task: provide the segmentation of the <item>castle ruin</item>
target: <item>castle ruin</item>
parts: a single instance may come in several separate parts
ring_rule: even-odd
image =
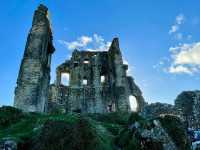
[[[54,48],[52,42],[52,34],[48,17],[47,18],[48,9],[41,4],[36,11],[33,18],[32,27],[30,31],[28,36],[24,54],[21,64],[19,73],[17,81],[17,86],[15,90],[14,106],[23,110],[23,111],[40,112],[44,112],[47,104],[48,96],[48,90],[50,79],[50,70],[51,56],[54,51]]]
[[[28,36],[27,42],[18,77],[17,84],[15,91],[15,95],[14,106],[28,112],[50,112],[58,109],[64,112],[98,113],[102,113],[120,111],[130,111],[130,97],[134,97],[137,101],[137,111],[140,111],[143,107],[145,103],[140,90],[131,76],[127,76],[128,65],[124,64],[123,63],[122,55],[120,50],[118,38],[114,38],[108,51],[94,51],[96,52],[86,51],[74,50],[71,59],[58,66],[56,70],[56,80],[54,84],[50,84],[50,72],[51,56],[55,50],[52,43],[52,34],[49,20],[47,16],[48,12],[46,7],[41,4],[35,12],[33,20],[32,27]],[[69,76],[69,81],[68,85],[62,84],[61,80],[64,73]]]

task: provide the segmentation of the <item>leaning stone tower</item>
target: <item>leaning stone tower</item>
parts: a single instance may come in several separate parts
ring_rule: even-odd
[[[44,5],[40,5],[34,14],[32,25],[31,29],[28,36],[24,54],[21,64],[19,73],[17,81],[17,86],[15,90],[14,106],[26,112],[44,112],[46,107],[47,100],[48,94],[48,90],[50,79],[50,70],[51,56],[55,49],[54,48],[52,42],[52,34],[48,17],[48,9]]]

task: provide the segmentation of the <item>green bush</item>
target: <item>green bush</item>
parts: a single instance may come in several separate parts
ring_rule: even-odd
[[[24,117],[24,116],[21,110],[15,108],[10,106],[2,106],[4,107],[0,107],[0,128],[4,128],[9,126],[14,123],[15,123]]]
[[[115,136],[118,135],[120,131],[123,127],[121,125],[108,123],[100,123],[111,133],[113,133],[111,134]]]
[[[99,150],[108,150],[112,149],[112,143],[110,143],[111,139],[106,139],[109,137],[104,136],[102,132],[96,128],[94,124],[87,119],[80,117],[77,122],[71,123],[61,120],[47,120],[44,124],[39,135],[34,137],[26,143],[22,144],[23,149],[38,150],[65,150],[66,148],[69,150],[92,150],[90,149]]]
[[[100,114],[89,114],[88,116],[95,120],[100,122],[109,123],[123,125],[127,125],[130,114],[126,112],[110,112],[112,113]]]

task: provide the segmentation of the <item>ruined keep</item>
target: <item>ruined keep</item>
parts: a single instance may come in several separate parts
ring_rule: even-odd
[[[119,46],[118,38],[113,39],[113,40],[109,50],[104,52],[98,52],[82,51],[74,50],[74,51],[70,60],[66,60],[64,63],[57,67],[56,71],[57,75],[56,82],[50,86],[49,91],[49,101],[48,105],[50,111],[54,107],[62,107],[66,112],[75,111],[97,113],[107,112],[114,111],[130,111],[129,96],[134,95],[138,101],[139,108],[144,105],[144,101],[141,92],[134,82],[132,77],[126,75],[126,73],[128,66],[124,64]],[[66,86],[61,83],[61,77],[62,73],[69,73],[69,85]]]
[[[130,111],[130,98],[135,98],[137,102],[137,111],[141,111],[145,103],[139,88],[135,83],[133,78],[131,76],[127,76],[128,65],[124,64],[123,63],[122,55],[119,46],[118,38],[114,38],[108,51],[94,51],[96,52],[74,50],[71,59],[66,61],[57,67],[56,72],[57,77],[55,83],[50,85],[49,83],[50,79],[50,70],[51,56],[54,51],[54,48],[52,42],[52,35],[49,21],[47,16],[48,12],[46,7],[41,4],[35,12],[33,20],[33,25],[29,34],[25,50],[20,69],[15,92],[15,99],[14,106],[25,111],[42,112],[51,112],[55,110],[60,110],[63,112],[68,112],[97,113],[101,113],[117,111]],[[69,84],[67,85],[62,84],[61,80],[63,72],[69,74]]]

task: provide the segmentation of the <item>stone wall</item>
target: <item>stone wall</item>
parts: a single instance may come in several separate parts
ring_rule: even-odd
[[[167,103],[162,103],[156,102],[158,103],[152,103],[144,106],[143,110],[142,111],[142,115],[146,118],[154,118],[166,115],[178,115],[178,113],[176,109],[175,110],[174,105],[166,104]]]
[[[181,117],[185,122],[186,124],[189,128],[198,129],[200,128],[200,119],[199,121],[200,115],[200,91],[185,91],[181,93],[180,93],[177,97],[175,101],[175,107],[176,109],[179,113]]]
[[[73,50],[72,56],[70,60],[67,60],[56,69],[57,77],[56,82],[50,86],[49,101],[49,106],[57,101],[58,105],[61,98],[64,102],[66,112],[76,111],[86,113],[103,113],[113,111],[130,111],[129,96],[133,95],[137,98],[139,106],[138,110],[144,106],[144,100],[142,96],[142,93],[138,87],[134,82],[133,78],[126,75],[126,73],[128,66],[123,63],[121,52],[119,46],[119,42],[117,38],[115,38],[112,43],[109,50],[110,51],[98,52],[83,51]],[[62,85],[61,79],[62,73],[69,73],[69,85]],[[84,80],[88,81],[85,85]],[[64,92],[59,89],[65,89]],[[52,109],[49,107],[49,112]]]
[[[48,89],[50,78],[50,69],[51,55],[54,50],[52,43],[52,38],[49,20],[48,21],[47,14],[47,8],[41,4],[35,12],[33,20],[32,27],[28,36],[24,54],[21,64],[19,73],[17,81],[17,86],[15,90],[15,95],[14,106],[23,110],[24,111],[40,112],[44,112],[46,106],[48,95]]]
[[[127,65],[123,64],[122,54],[119,46],[119,42],[118,38],[114,38],[108,51],[103,51],[95,52],[74,50],[71,59],[58,66],[55,73],[57,74],[55,84],[49,85],[50,77],[51,54],[55,51],[52,42],[52,34],[50,24],[48,17],[48,10],[45,6],[40,5],[34,14],[32,26],[28,36],[24,54],[21,64],[17,82],[17,86],[15,90],[15,95],[14,106],[28,112],[49,112],[59,108],[64,112],[71,112],[76,111],[86,113],[101,113],[117,111],[130,111],[130,107],[129,96],[132,95],[136,97],[138,105],[138,110],[139,112],[144,105],[144,98],[142,97],[142,93],[131,77],[126,74],[128,67]],[[63,85],[61,81],[62,77],[62,73],[69,73],[69,85]]]

